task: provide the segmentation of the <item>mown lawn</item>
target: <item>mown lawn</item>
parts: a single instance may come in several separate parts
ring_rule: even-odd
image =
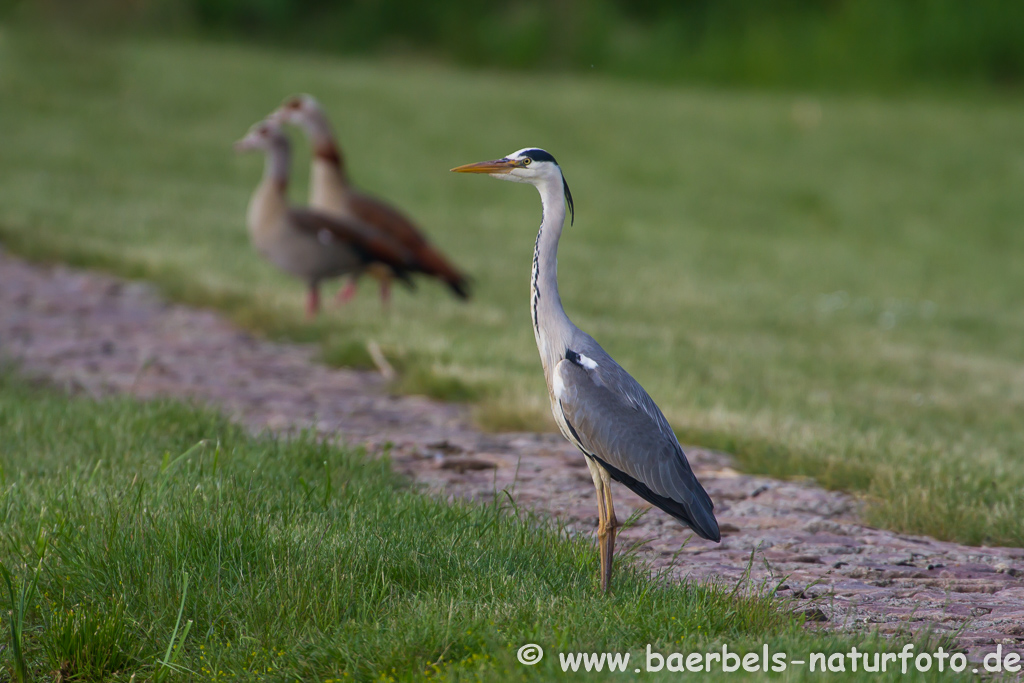
[[[176,298],[223,307],[242,323],[278,334],[323,342],[325,359],[366,363],[365,342],[375,339],[406,373],[405,390],[477,398],[479,421],[490,428],[551,427],[527,312],[528,273],[540,203],[532,190],[448,173],[450,167],[538,144],[557,155],[576,198],[577,222],[565,234],[561,256],[562,295],[569,313],[648,387],[684,440],[734,451],[746,469],[783,476],[801,475],[866,496],[871,524],[971,543],[1023,544],[1024,290],[1024,104],[1017,100],[884,100],[648,87],[598,79],[473,73],[422,63],[365,63],[238,47],[161,42],[119,44],[25,36],[10,28],[0,31],[0,237],[9,248],[35,257],[63,259],[156,280]],[[246,200],[260,173],[260,159],[233,155],[229,144],[288,93],[312,91],[329,107],[358,183],[404,206],[475,279],[475,299],[464,306],[430,282],[413,295],[398,294],[391,315],[383,315],[369,281],[354,303],[310,325],[301,321],[301,288],[261,261],[247,245],[243,221]],[[294,197],[305,196],[305,151],[301,144]]]
[[[561,672],[557,651],[630,651],[638,658],[648,642],[659,652],[761,651],[762,642],[794,659],[809,652],[898,649],[900,644],[810,632],[766,597],[744,597],[733,586],[701,587],[650,579],[643,567],[627,559],[619,562],[613,597],[597,591],[597,553],[590,538],[571,538],[549,524],[496,506],[450,505],[414,492],[391,474],[387,462],[299,437],[289,441],[249,436],[217,414],[174,402],[95,401],[51,393],[0,373],[0,524],[4,530],[0,559],[16,593],[36,581],[23,604],[1,584],[0,679],[14,680],[19,650],[29,680],[473,680],[546,679]],[[525,643],[540,643],[549,653],[537,667],[520,666],[515,653]],[[11,623],[23,619],[20,649],[13,645]],[[798,680],[806,673],[793,666],[783,678]]]

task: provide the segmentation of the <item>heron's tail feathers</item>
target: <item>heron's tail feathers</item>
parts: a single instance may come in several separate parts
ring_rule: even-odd
[[[713,512],[714,505],[707,493],[693,475],[689,473],[689,481],[685,482],[685,491],[681,491],[680,500],[661,495],[650,489],[645,483],[614,467],[599,458],[595,458],[608,472],[613,479],[623,484],[639,496],[666,512],[696,532],[702,538],[716,542],[721,540],[720,530]]]
[[[705,505],[698,503],[690,506],[688,517],[684,519],[670,512],[675,517],[692,528],[702,538],[716,542],[720,542],[721,538],[720,530],[716,519],[713,512],[713,505]],[[710,503],[710,497],[707,502]]]

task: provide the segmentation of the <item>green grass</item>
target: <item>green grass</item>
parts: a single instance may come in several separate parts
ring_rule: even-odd
[[[153,279],[177,299],[221,307],[244,325],[324,345],[324,358],[366,364],[365,343],[374,339],[406,374],[406,390],[479,400],[477,417],[490,429],[552,426],[528,318],[527,279],[540,202],[532,189],[450,174],[448,168],[538,144],[558,156],[576,198],[577,223],[565,232],[561,257],[562,296],[569,313],[647,387],[685,440],[735,451],[745,469],[781,476],[804,475],[865,496],[871,524],[971,543],[1023,544],[1024,352],[1024,229],[1024,103],[1017,100],[886,100],[659,88],[593,79],[474,73],[421,64],[346,61],[245,48],[177,43],[94,43],[67,36],[58,41],[0,31],[0,87],[3,166],[0,170],[0,237],[10,248],[37,258],[56,258]],[[247,244],[243,221],[246,200],[260,173],[260,159],[233,156],[229,144],[290,92],[312,91],[329,107],[358,182],[416,215],[440,246],[476,278],[475,299],[465,306],[425,281],[414,296],[398,292],[391,315],[382,314],[370,281],[353,304],[310,325],[301,321],[301,288],[260,260]],[[294,197],[305,196],[305,148],[300,145]]]
[[[620,558],[611,598],[597,591],[597,553],[590,538],[572,538],[550,524],[498,506],[450,505],[410,490],[390,472],[388,463],[301,437],[290,441],[251,437],[219,415],[178,403],[70,398],[0,375],[0,473],[0,522],[4,530],[0,561],[12,574],[14,590],[37,580],[25,603],[0,597],[4,618],[0,633],[0,678],[9,679],[17,666],[7,617],[23,619],[21,659],[27,680],[175,680],[471,680],[546,679],[558,672],[557,651],[641,651],[648,642],[658,651],[760,650],[762,641],[791,654],[859,648],[894,649],[899,643],[810,632],[766,597],[744,597],[732,587],[700,587],[652,579],[636,561]],[[528,641],[547,647],[549,656],[535,669],[518,665],[514,653]]]

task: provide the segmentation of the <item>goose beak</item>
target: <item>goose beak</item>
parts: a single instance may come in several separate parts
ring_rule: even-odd
[[[240,153],[252,150],[256,148],[255,143],[248,137],[246,137],[236,141],[233,145],[234,150],[236,153]]]
[[[451,169],[451,172],[462,173],[479,173],[496,175],[501,174],[508,174],[514,169],[521,166],[520,162],[504,158],[494,160],[468,164]]]
[[[233,146],[236,153],[240,153],[259,149],[260,145],[260,141],[258,136],[251,132],[235,142]]]

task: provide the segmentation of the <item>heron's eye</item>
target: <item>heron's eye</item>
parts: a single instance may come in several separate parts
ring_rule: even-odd
[[[527,157],[522,160],[522,162],[523,166],[527,166],[531,164],[532,160],[531,158]]]

